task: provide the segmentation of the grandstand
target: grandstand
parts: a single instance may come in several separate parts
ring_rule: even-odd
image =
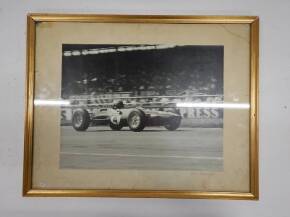
[[[223,46],[197,46],[133,45],[128,46],[120,45],[63,45],[62,86],[62,98],[67,98],[71,95],[97,95],[110,94],[120,92],[130,92],[132,96],[162,95],[180,95],[179,93],[185,90],[197,93],[223,95]]]

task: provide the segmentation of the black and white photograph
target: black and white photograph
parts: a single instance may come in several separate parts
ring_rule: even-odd
[[[64,169],[73,169],[166,170],[217,171],[223,171],[223,109],[222,105],[224,98],[224,46],[218,45],[185,45],[163,44],[62,44],[62,69],[61,96],[65,103],[61,106],[60,159],[59,168]]]

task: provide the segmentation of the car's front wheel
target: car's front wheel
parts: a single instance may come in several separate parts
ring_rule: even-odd
[[[145,127],[145,115],[142,111],[138,110],[131,112],[128,117],[128,124],[130,129],[135,132],[139,132],[143,130]]]
[[[72,125],[75,130],[79,131],[83,131],[87,130],[90,124],[90,116],[87,110],[83,109],[84,110],[79,110],[74,112],[72,119]]]
[[[175,117],[168,120],[168,122],[163,126],[168,130],[173,131],[179,128],[179,127],[181,123],[181,118],[179,117]]]

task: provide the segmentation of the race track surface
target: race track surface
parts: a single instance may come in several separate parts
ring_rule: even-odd
[[[160,170],[188,170],[211,171],[223,171],[223,128],[180,128],[175,131],[168,131],[161,127],[147,127],[141,132],[135,132],[129,131],[129,128],[124,128],[120,131],[113,131],[108,127],[92,127],[84,132],[77,132],[70,126],[61,126],[61,139],[60,168],[73,169],[125,169]]]

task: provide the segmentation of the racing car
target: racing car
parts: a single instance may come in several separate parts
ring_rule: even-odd
[[[125,108],[125,107],[122,101],[120,101],[111,108],[98,108],[91,110],[83,108],[76,109],[73,113],[72,120],[72,124],[73,128],[77,131],[83,131],[87,130],[89,126],[109,125],[112,130],[120,130],[124,127],[128,126],[131,131],[138,132],[142,131],[146,126],[164,126],[168,130],[173,131],[177,129],[180,125],[182,118],[178,110],[170,111],[162,111],[162,109],[157,111],[152,110],[141,107],[131,108]]]

